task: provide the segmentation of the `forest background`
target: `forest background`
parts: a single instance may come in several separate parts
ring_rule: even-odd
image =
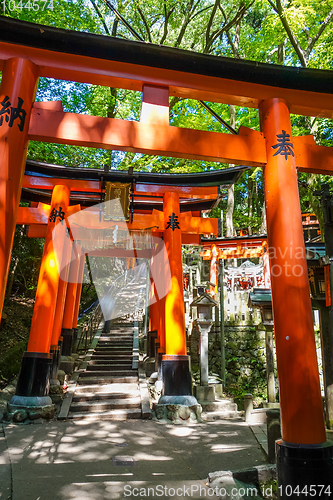
[[[333,70],[333,0],[111,0],[108,4],[102,0],[5,0],[0,2],[0,14],[27,21],[71,30],[87,32],[162,45],[223,57],[252,60],[272,64]],[[227,168],[227,164],[162,157],[152,157],[148,155],[36,142],[29,143],[28,158],[39,161],[73,167],[125,170],[131,167],[138,171],[165,172],[199,172]],[[131,120],[140,120],[141,93],[132,91],[44,78],[40,78],[36,101],[62,100],[64,111]],[[231,236],[242,230],[249,234],[266,233],[262,172],[258,167],[244,173],[236,186],[230,187],[226,195],[210,215],[223,218],[224,235]],[[259,130],[258,110],[216,103],[207,103],[213,114],[198,101],[173,97],[170,101],[170,124],[175,126],[228,133],[219,117],[237,131],[241,125]],[[26,238],[24,228],[17,226],[6,298],[8,308],[13,299],[30,298],[32,307],[43,246],[43,240]],[[323,231],[323,221],[320,199],[314,194],[324,182],[333,183],[329,176],[298,173],[301,210],[307,213],[316,213]],[[333,132],[333,120],[291,115],[293,135],[313,134],[317,144],[332,146]],[[16,312],[5,308],[5,314],[12,316],[5,326],[6,335],[0,338],[0,355],[13,347],[12,334],[21,335],[15,322]],[[30,328],[30,311],[24,329]],[[23,344],[27,336],[24,330],[21,334]]]

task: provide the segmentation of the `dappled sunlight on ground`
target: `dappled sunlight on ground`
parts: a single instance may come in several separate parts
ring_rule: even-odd
[[[180,488],[186,485],[204,485],[209,472],[220,470],[237,470],[266,462],[250,429],[241,421],[217,421],[186,426],[166,425],[152,421],[136,420],[121,422],[107,421],[95,422],[69,421],[50,422],[37,425],[6,426],[5,432],[13,470],[13,500],[93,500],[129,498],[144,498],[144,495],[124,495],[125,485],[129,487],[162,485],[172,487],[178,483]],[[5,461],[5,452],[0,448],[0,463]],[[171,496],[160,495],[155,498],[171,498]],[[178,495],[174,498],[184,498]]]

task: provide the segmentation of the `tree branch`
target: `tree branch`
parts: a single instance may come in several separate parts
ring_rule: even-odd
[[[276,0],[277,2],[278,14],[282,24],[294,49],[303,67],[307,67],[307,62],[305,58],[305,53],[293,33],[289,25],[285,16],[285,14],[282,7],[281,0]]]
[[[254,4],[254,0],[248,5],[249,6],[244,5],[240,7],[234,18],[227,24],[218,30],[216,30],[211,38],[209,48],[217,38],[224,32],[226,32],[230,30],[234,25],[239,23],[242,19],[244,16],[246,11]],[[225,20],[227,19],[225,14],[223,11],[223,13]]]
[[[318,40],[319,38],[322,34],[329,23],[333,16],[333,9],[332,9],[323,22],[320,28],[317,33],[311,40],[309,44],[306,53],[307,51],[307,56],[308,58],[315,44]]]
[[[216,14],[216,12],[220,3],[220,0],[215,0],[215,1],[209,20],[206,29],[206,42],[204,52],[206,52],[206,48],[207,48],[207,52],[211,44],[211,38],[210,33],[214,18]]]
[[[163,31],[163,35],[159,43],[162,44],[163,44],[167,37],[168,33],[168,29],[169,19],[171,15],[175,8],[175,4],[167,13],[166,3],[164,0],[164,15],[165,19]]]
[[[146,19],[141,9],[137,4],[136,7],[145,26],[149,41],[150,42],[152,43],[152,41],[149,27]]]
[[[103,25],[105,31],[110,37],[110,33],[108,28],[105,22],[104,16],[103,16],[98,7],[95,1],[94,0],[90,0],[95,10]]]
[[[276,13],[278,13],[277,7],[275,5],[272,0],[267,0],[268,2]]]

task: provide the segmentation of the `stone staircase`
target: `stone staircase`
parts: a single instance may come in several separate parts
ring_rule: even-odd
[[[80,371],[72,397],[67,418],[78,418],[93,417],[106,420],[124,420],[142,417],[141,396],[137,363],[133,351],[133,344],[134,326],[133,322],[123,322],[112,325],[110,333],[106,334],[99,331],[95,338],[96,345],[89,351]]]
[[[222,398],[218,398],[213,402],[206,402],[198,401],[202,407],[202,419],[205,421],[210,421],[222,419],[238,419],[242,417],[242,412],[238,411],[237,404],[231,399]]]

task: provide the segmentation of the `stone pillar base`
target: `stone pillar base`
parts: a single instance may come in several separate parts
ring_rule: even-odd
[[[73,333],[73,329],[62,328],[61,333],[62,338],[63,338],[61,355],[64,356],[70,356],[72,352]]]
[[[104,323],[104,324],[103,328],[102,333],[110,333],[111,329],[111,320],[106,320]]]
[[[18,397],[28,398],[41,398],[48,397],[50,376],[53,356],[49,353],[29,352],[25,352],[22,357],[20,373],[18,379],[15,396],[11,399]]]
[[[78,328],[73,328],[73,334],[72,349],[72,353],[76,353],[77,352],[78,338]]]
[[[57,374],[60,362],[60,346],[56,345],[51,345],[50,353],[53,355],[52,362],[50,377],[51,378],[50,383],[50,385],[54,385],[56,383],[54,382],[57,378]]]
[[[315,497],[319,497],[325,499],[330,499],[333,491],[333,442],[329,441],[325,443],[317,445],[302,445],[289,443],[279,440],[276,443],[276,455],[278,486],[279,498],[283,500],[294,498],[294,490],[301,492],[307,490],[307,494],[311,494],[312,487],[312,497],[315,491]],[[299,498],[308,498],[305,493],[296,496]]]
[[[185,399],[183,404],[176,403],[162,404],[160,402],[164,397],[162,395],[158,404],[154,405],[153,410],[153,418],[158,421],[165,423],[182,424],[199,422],[200,424],[202,421],[201,414],[202,410],[201,405],[196,403],[190,405],[191,399],[196,400],[193,396],[187,397],[189,398],[188,405],[186,405]]]
[[[52,402],[52,400],[49,396],[45,397],[31,397],[13,396],[7,406],[7,411],[4,417],[4,421],[18,423],[35,420],[40,418],[47,419],[53,418],[55,414],[55,406]]]
[[[190,371],[189,356],[183,355],[163,355],[162,358],[163,386],[163,396],[192,396],[192,380]]]

